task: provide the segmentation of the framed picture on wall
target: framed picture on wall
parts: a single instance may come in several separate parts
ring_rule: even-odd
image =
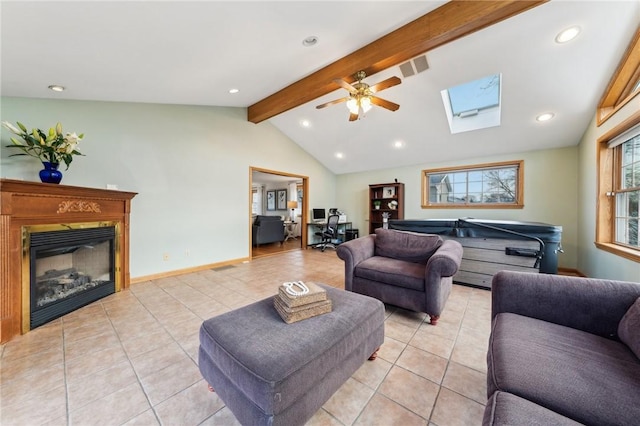
[[[282,190],[277,190],[277,210],[286,210],[287,208],[287,190],[285,189],[280,189]]]
[[[275,211],[276,209],[276,190],[266,191],[267,199],[267,205],[266,210],[269,211]]]
[[[396,193],[396,188],[394,187],[383,187],[383,198],[391,198],[395,197]]]

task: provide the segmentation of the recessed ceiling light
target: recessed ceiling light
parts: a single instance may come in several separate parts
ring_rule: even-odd
[[[303,46],[308,47],[309,47],[313,46],[317,44],[319,40],[317,36],[309,36],[302,41]]]
[[[552,113],[544,113],[537,116],[536,119],[539,122],[543,122],[551,120],[554,116],[554,114]]]
[[[393,142],[393,147],[398,149],[404,147],[404,142],[400,140],[397,140]]]
[[[555,41],[562,44],[574,39],[580,32],[580,27],[578,26],[573,26],[571,27],[566,29],[562,31],[556,36]]]
[[[49,85],[48,88],[53,91],[57,92],[61,92],[65,90],[65,87],[60,85]]]
[[[336,158],[340,159],[344,158],[344,154],[341,152],[337,152],[335,155]]]
[[[311,126],[311,122],[309,120],[305,119],[304,119],[300,121],[300,125],[303,127],[307,128]]]
[[[239,89],[235,88],[231,88],[230,90],[229,88],[229,93],[231,94],[235,94],[239,92]]]

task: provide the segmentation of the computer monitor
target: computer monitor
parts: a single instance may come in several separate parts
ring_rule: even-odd
[[[325,209],[313,208],[312,211],[312,220],[315,222],[322,222],[326,221],[326,213]]]

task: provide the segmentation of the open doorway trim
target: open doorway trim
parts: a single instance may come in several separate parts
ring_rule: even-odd
[[[302,214],[300,215],[301,221],[300,228],[301,248],[303,249],[307,247],[308,238],[307,227],[307,215],[309,203],[308,197],[309,189],[309,177],[307,176],[297,174],[250,166],[249,169],[249,187],[248,191],[249,203],[248,213],[249,241],[249,258],[253,259],[252,249],[253,245],[252,238],[252,211],[251,207],[252,203],[253,173],[256,172],[267,173],[281,176],[290,177],[293,179],[302,179],[303,196],[301,210]]]

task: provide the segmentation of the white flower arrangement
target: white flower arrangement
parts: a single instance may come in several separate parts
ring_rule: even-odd
[[[73,159],[73,155],[83,155],[77,150],[77,146],[84,136],[84,134],[69,133],[63,134],[62,127],[60,123],[50,129],[46,135],[42,130],[35,128],[29,133],[23,123],[17,122],[18,128],[6,121],[1,123],[7,130],[23,139],[24,143],[11,136],[12,145],[6,145],[10,148],[16,148],[24,152],[13,154],[10,156],[27,155],[37,158],[42,162],[49,162],[53,164],[59,164],[64,162],[68,168]]]

